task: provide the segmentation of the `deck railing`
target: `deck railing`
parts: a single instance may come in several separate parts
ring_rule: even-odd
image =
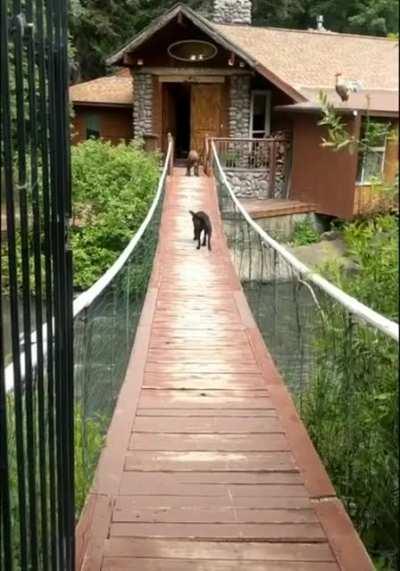
[[[262,139],[248,138],[212,138],[222,167],[227,172],[238,173],[242,171],[247,171],[265,175],[265,179],[268,184],[267,197],[287,198],[289,190],[289,181],[291,157],[291,141],[287,135],[277,135]],[[210,141],[206,141],[205,168],[206,172],[210,172],[211,156]]]

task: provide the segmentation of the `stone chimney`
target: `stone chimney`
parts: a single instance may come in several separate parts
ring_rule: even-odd
[[[220,24],[241,24],[250,25],[252,20],[251,13],[252,7],[251,0],[213,0],[213,22]]]

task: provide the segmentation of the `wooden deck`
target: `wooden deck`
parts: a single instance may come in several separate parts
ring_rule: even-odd
[[[262,341],[231,263],[222,234],[212,179],[181,176],[184,170],[176,169],[174,176],[169,179],[158,252],[131,360],[98,469],[94,485],[77,530],[77,569],[107,571],[125,569],[140,571],[339,571],[361,571],[373,569],[361,543],[339,501]],[[196,250],[189,211],[203,209],[210,213],[214,227],[212,251]]]
[[[270,199],[244,198],[240,200],[244,207],[253,219],[268,218],[289,215],[308,213],[315,213],[317,210],[317,205],[312,203],[307,203],[299,201],[286,199]]]

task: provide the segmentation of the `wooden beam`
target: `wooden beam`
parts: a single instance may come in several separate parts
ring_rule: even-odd
[[[250,70],[246,71],[235,69],[214,68],[180,67],[163,67],[141,66],[138,71],[155,75],[164,76],[188,75],[205,76],[220,76],[243,75],[255,75],[255,73]]]
[[[221,76],[211,75],[213,76],[199,75],[192,75],[180,74],[178,75],[173,75],[159,76],[159,81],[162,83],[181,83],[185,82],[194,83],[225,83],[225,77]]]

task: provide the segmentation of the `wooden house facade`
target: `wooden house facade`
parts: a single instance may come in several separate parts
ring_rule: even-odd
[[[397,140],[394,135],[383,142],[373,161],[345,151],[335,153],[321,146],[321,140],[326,133],[318,123],[320,116],[319,91],[325,91],[355,137],[360,135],[366,115],[390,123],[395,133],[398,124],[397,43],[386,39],[333,33],[322,29],[306,31],[251,27],[251,0],[215,0],[213,17],[209,19],[199,15],[183,5],[177,5],[153,23],[108,60],[108,64],[123,69],[119,76],[124,82],[124,101],[118,100],[118,92],[114,96],[113,107],[107,106],[106,96],[96,102],[77,100],[79,85],[71,87],[71,97],[75,110],[76,143],[91,134],[89,113],[101,114],[99,136],[109,139],[137,137],[143,138],[147,147],[165,150],[169,131],[174,137],[177,158],[185,158],[191,148],[203,153],[206,136],[243,141],[243,149],[252,141],[284,136],[290,143],[290,171],[288,179],[288,198],[315,203],[318,212],[348,219],[368,208],[361,200],[369,193],[378,174],[386,184],[393,184],[397,171]],[[338,71],[350,79],[357,80],[361,89],[342,102],[334,89],[335,75]],[[235,181],[241,181],[248,177],[242,164],[235,164]],[[107,116],[111,119],[114,126],[107,135]]]

